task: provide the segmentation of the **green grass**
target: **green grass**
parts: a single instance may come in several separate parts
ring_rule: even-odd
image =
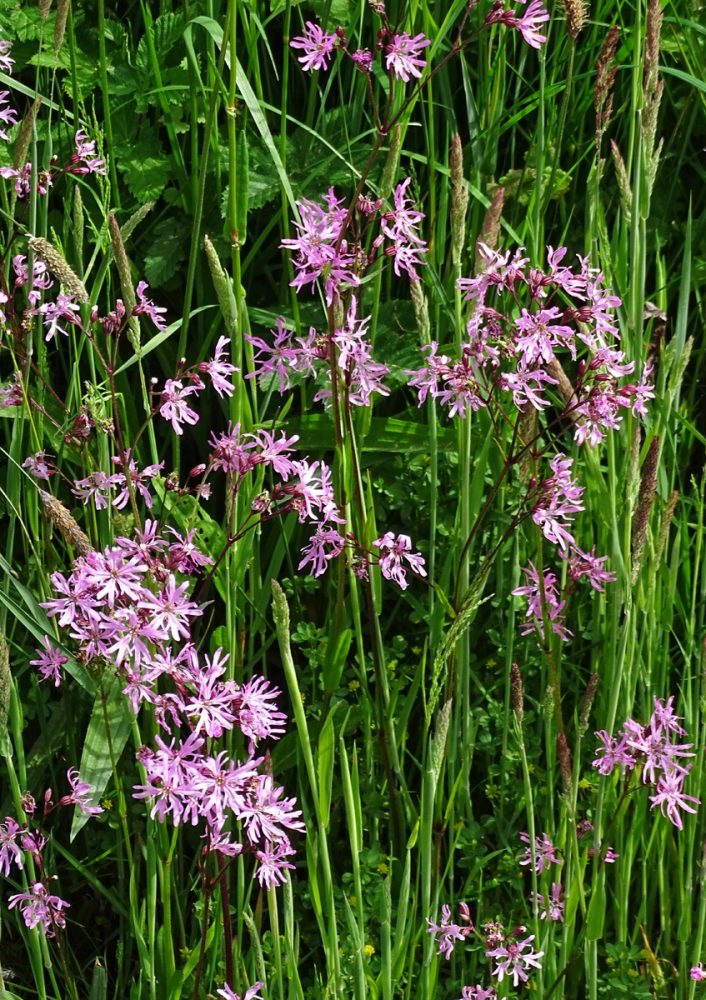
[[[169,309],[166,335],[143,323],[109,360],[77,332],[46,345],[40,319],[29,316],[23,339],[2,334],[3,381],[18,371],[40,406],[1,410],[3,458],[0,630],[8,646],[8,747],[3,751],[0,816],[22,817],[22,794],[63,789],[69,765],[103,787],[107,813],[79,829],[58,818],[48,855],[72,908],[58,944],[27,928],[5,900],[35,880],[32,864],[3,884],[0,997],[207,997],[231,971],[240,992],[259,978],[267,999],[458,1000],[463,985],[491,982],[479,940],[439,958],[425,924],[447,903],[467,902],[477,928],[490,919],[527,926],[545,955],[531,994],[540,998],[699,997],[688,970],[704,957],[703,806],[679,831],[650,806],[644,788],[622,799],[622,784],[593,770],[594,731],[649,718],[653,696],[674,698],[697,754],[687,791],[704,799],[704,530],[703,331],[706,278],[706,92],[701,78],[706,36],[696,4],[682,0],[665,5],[660,52],[651,55],[664,89],[660,104],[646,83],[646,5],[597,0],[575,42],[557,3],[539,54],[502,25],[480,30],[488,3],[470,11],[463,52],[452,54],[464,3],[389,2],[390,23],[433,40],[426,54],[439,68],[423,87],[397,88],[388,105],[389,132],[379,133],[363,74],[339,56],[327,73],[303,74],[288,43],[309,19],[344,28],[351,47],[374,47],[380,20],[364,2],[193,3],[73,4],[61,50],[54,52],[54,18],[13,0],[0,11],[1,35],[12,40],[15,72],[0,79],[21,114],[40,98],[24,157],[39,171],[71,154],[74,129],[84,126],[108,162],[106,177],[60,177],[48,197],[15,198],[9,180],[0,185],[3,288],[12,291],[11,257],[27,251],[27,234],[49,238],[80,278],[102,316],[146,278],[155,301]],[[299,434],[301,453],[330,462],[348,530],[368,545],[387,530],[410,533],[430,573],[401,592],[373,567],[366,582],[340,559],[316,583],[296,570],[305,536],[293,515],[272,521],[230,545],[208,587],[203,649],[228,648],[233,681],[261,672],[281,686],[288,733],[270,746],[272,773],[299,802],[308,832],[296,838],[296,868],[281,891],[262,891],[242,857],[204,889],[196,832],[153,822],[130,790],[142,778],[133,751],[156,732],[153,714],[134,720],[117,692],[72,658],[61,689],[39,683],[29,660],[45,631],[75,655],[71,640],[39,606],[51,596],[50,573],[67,572],[76,554],[43,511],[36,484],[20,467],[26,456],[45,449],[62,469],[50,486],[99,549],[148,515],[137,499],[121,512],[81,507],[68,482],[111,467],[122,438],[143,464],[165,461],[154,514],[181,530],[198,525],[201,544],[215,556],[270,481],[261,473],[232,502],[181,500],[163,486],[173,469],[182,483],[227,421]],[[621,337],[629,360],[656,363],[656,393],[642,424],[628,414],[602,447],[578,450],[560,426],[551,447],[573,453],[586,492],[577,530],[584,547],[606,554],[617,579],[603,594],[581,590],[569,599],[572,642],[520,636],[522,566],[554,560],[531,520],[509,530],[539,459],[508,469],[514,431],[483,412],[455,421],[405,389],[403,370],[420,367],[419,347],[435,340],[449,355],[464,338],[469,311],[454,282],[475,272],[477,239],[526,249],[535,266],[544,266],[546,244],[589,256],[621,299]],[[266,337],[281,313],[300,337],[333,322],[320,295],[294,295],[292,265],[279,243],[292,235],[296,199],[320,200],[330,184],[347,202],[364,188],[385,200],[406,175],[424,218],[429,260],[415,291],[388,266],[373,270],[360,295],[376,357],[390,366],[392,393],[369,407],[324,411],[306,382],[285,396],[245,378],[254,365],[248,334]],[[229,401],[203,397],[200,423],[179,439],[150,411],[149,380],[173,377],[179,358],[203,362],[224,332],[231,338],[236,391]],[[563,925],[540,921],[529,891],[548,892],[552,879],[518,866],[521,831],[549,834],[561,853],[567,918]],[[619,26],[612,116],[596,149],[594,97],[597,61],[612,25]],[[645,514],[644,459],[659,438],[654,500]],[[82,406],[98,427],[86,445],[65,438]],[[524,716],[519,720],[510,690],[513,662],[523,676]],[[611,866],[587,855],[590,845],[612,845],[620,858]],[[647,517],[639,561],[633,541],[634,524]],[[561,775],[559,746],[569,747],[571,779]],[[8,165],[19,142],[14,130],[0,157]],[[593,840],[576,837],[582,819],[593,821]],[[591,707],[582,702],[591,676],[599,679]],[[387,77],[373,82],[382,115]],[[242,759],[244,741],[231,737],[227,750]],[[463,166],[450,164],[456,134]],[[621,183],[610,144],[625,164]]]

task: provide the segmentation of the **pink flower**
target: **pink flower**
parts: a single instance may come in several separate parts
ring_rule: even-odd
[[[538,26],[543,23],[549,21],[549,14],[543,6],[541,0],[532,0],[517,24],[512,26],[519,30],[525,42],[533,48],[538,49],[547,41],[547,37],[539,33]]]
[[[12,72],[12,67],[14,63],[14,59],[10,55],[11,48],[12,44],[10,40],[6,39],[0,39],[0,69],[4,70],[10,76]]]
[[[330,525],[319,524],[307,544],[301,550],[302,558],[298,565],[299,571],[311,564],[311,576],[318,577],[325,573],[330,561],[340,555],[345,546],[345,540],[338,530]]]
[[[550,405],[550,401],[546,399],[541,395],[544,384],[548,385],[557,384],[557,380],[550,376],[541,367],[529,370],[519,369],[518,371],[500,374],[499,384],[503,390],[512,392],[513,402],[517,408],[523,410],[528,403],[538,411]]]
[[[542,496],[535,506],[532,515],[533,522],[540,526],[545,537],[564,550],[575,543],[573,535],[567,530],[567,526],[573,518],[574,514],[585,509],[581,501],[585,488],[579,485],[571,477],[571,468],[574,460],[560,453],[551,460],[550,465],[554,474],[541,484]]]
[[[89,140],[84,130],[78,130],[75,134],[75,152],[71,157],[71,164],[66,168],[68,173],[79,175],[94,173],[105,175],[106,169],[104,160],[96,156],[96,144],[94,140]]]
[[[574,332],[571,327],[556,323],[563,313],[558,307],[551,307],[531,314],[523,307],[520,318],[515,322],[518,334],[515,339],[515,348],[521,368],[530,368],[537,364],[548,364],[554,357],[554,347],[567,347],[575,358]]]
[[[65,917],[63,911],[71,905],[56,895],[51,895],[41,881],[32,885],[30,891],[10,896],[8,900],[8,908],[19,906],[25,925],[31,929],[41,925],[47,937],[54,937],[57,928],[61,929],[65,928]]]
[[[279,316],[276,321],[277,325],[274,341],[271,347],[263,338],[244,335],[246,339],[257,349],[253,359],[253,371],[245,375],[246,379],[257,378],[258,384],[262,387],[265,381],[272,375],[277,376],[279,393],[283,394],[290,386],[290,374],[296,370],[298,350],[294,345],[291,331],[287,328],[283,317]]]
[[[552,631],[565,641],[573,634],[565,625],[564,614],[565,601],[561,600],[556,574],[544,568],[542,585],[540,586],[539,575],[535,565],[531,563],[523,571],[527,581],[526,585],[515,588],[511,593],[516,596],[524,596],[528,598],[528,604],[524,622],[520,629],[522,635],[527,635],[536,629],[540,635],[544,635],[544,617],[545,611]]]
[[[293,262],[297,272],[291,284],[298,292],[306,285],[314,285],[317,280],[323,279],[327,305],[331,305],[340,284],[358,286],[360,281],[355,272],[357,264],[356,259],[343,236],[348,214],[341,201],[335,197],[334,190],[330,188],[325,199],[325,207],[306,199],[296,202],[301,221],[294,223],[297,233],[296,238],[282,240],[280,246],[294,251]]]
[[[139,282],[135,290],[138,300],[139,300],[133,311],[133,315],[145,314],[149,316],[156,328],[161,332],[167,331],[167,324],[162,314],[166,313],[166,308],[157,306],[149,299],[144,295],[149,286],[144,280]]]
[[[563,897],[563,890],[560,883],[552,883],[550,892],[548,896],[538,895],[537,902],[540,919],[556,922],[563,922],[565,903]]]
[[[304,71],[308,72],[321,69],[326,70],[331,59],[337,38],[336,34],[328,34],[317,24],[307,20],[303,35],[291,39],[290,47],[303,50],[303,54],[297,57]]]
[[[51,475],[56,474],[58,470],[51,459],[42,450],[35,454],[26,458],[22,463],[22,467],[26,469],[36,479],[45,481],[49,481]]]
[[[275,888],[285,883],[287,870],[293,870],[295,866],[286,859],[296,853],[287,840],[273,845],[268,843],[261,849],[254,851],[258,863],[256,871],[256,876],[260,885],[265,888],[270,889]]]
[[[633,770],[637,759],[632,751],[628,748],[627,739],[624,734],[618,739],[611,736],[607,731],[602,730],[595,733],[603,745],[596,752],[592,765],[604,776],[609,776],[617,766],[629,770]]]
[[[418,576],[427,577],[424,560],[420,553],[412,553],[411,537],[403,534],[395,535],[388,531],[381,537],[373,541],[373,547],[380,549],[378,563],[383,577],[395,581],[403,590],[407,588],[406,569],[403,564],[404,560],[409,566]]]
[[[385,254],[393,258],[395,274],[399,276],[400,270],[404,270],[413,280],[419,279],[415,266],[424,263],[424,254],[428,253],[428,248],[418,231],[419,224],[425,217],[424,213],[413,208],[414,202],[408,198],[406,193],[412,178],[407,178],[396,187],[394,194],[394,209],[382,215],[381,231],[393,245],[386,247]]]
[[[60,324],[61,320],[72,325],[81,323],[77,316],[80,311],[79,305],[73,301],[72,297],[59,293],[56,302],[48,302],[39,307],[38,313],[43,316],[43,321],[47,331],[45,338],[47,342],[53,339],[57,332],[68,338],[68,331]]]
[[[452,954],[456,943],[464,941],[473,933],[474,927],[467,904],[461,904],[460,908],[463,925],[451,921],[451,907],[447,904],[442,904],[441,922],[437,924],[427,917],[427,932],[437,937],[438,949],[437,954],[442,955],[448,960]]]
[[[541,874],[548,865],[553,863],[560,865],[564,862],[556,856],[556,848],[546,833],[542,833],[541,837],[535,837],[534,850],[534,859],[536,862],[536,874]],[[524,843],[528,845],[525,849],[523,857],[518,863],[522,866],[531,866],[533,861],[532,852],[529,845],[530,841],[529,834],[523,831],[520,835],[520,840]]]
[[[183,435],[182,424],[195,425],[199,419],[198,414],[187,405],[186,399],[189,395],[196,394],[204,387],[202,383],[185,386],[181,380],[167,379],[160,397],[159,411],[162,417],[171,421],[174,432],[178,435]]]
[[[282,693],[267,680],[259,676],[254,676],[233,695],[233,706],[237,719],[237,725],[253,746],[261,739],[278,739],[284,734],[285,714],[277,709],[274,700]]]
[[[135,494],[140,496],[149,510],[152,506],[152,497],[147,484],[158,476],[165,463],[153,464],[139,469],[132,455],[131,449],[126,449],[123,456],[112,456],[113,464],[122,468],[126,471],[122,473],[116,473],[110,477],[110,483],[120,489],[112,503],[115,508],[121,510],[129,504],[130,495],[128,484],[129,479]]]
[[[663,814],[679,829],[683,829],[683,822],[679,810],[694,814],[698,811],[695,806],[700,804],[699,798],[683,793],[684,774],[674,770],[670,770],[659,776],[657,783],[657,793],[649,797],[652,809],[659,805]]]
[[[703,963],[699,963],[698,965],[691,968],[690,971],[690,976],[691,980],[696,981],[701,981],[706,980],[706,971],[703,967]]]
[[[0,408],[4,408],[21,405],[24,397],[21,376],[17,372],[14,381],[0,386]]]
[[[238,371],[237,367],[230,363],[225,356],[230,341],[229,337],[223,336],[218,339],[213,359],[196,365],[198,371],[208,374],[211,379],[214,390],[222,397],[223,395],[232,396],[235,390],[229,379],[232,374]]]
[[[421,33],[413,37],[406,33],[393,34],[392,40],[385,48],[385,54],[386,68],[396,77],[407,83],[411,76],[421,79],[422,71],[426,64],[426,60],[420,57],[421,51],[432,43]]]
[[[605,583],[614,582],[616,578],[615,574],[604,569],[608,556],[596,557],[594,546],[588,554],[575,547],[572,549],[568,562],[568,567],[570,578],[577,581],[583,578],[588,580],[592,588],[603,593]]]
[[[479,984],[475,986],[463,986],[460,1000],[497,1000],[497,996],[496,992],[492,987],[488,988],[484,988]]]
[[[94,792],[90,784],[80,781],[80,775],[78,769],[74,768],[70,768],[67,773],[67,777],[71,788],[71,793],[61,798],[59,802],[60,806],[75,805],[86,815],[91,816],[100,814],[105,810],[99,805],[91,805],[89,800],[93,797]]]
[[[486,15],[485,24],[500,23],[512,28],[519,30],[525,42],[532,47],[538,49],[547,41],[546,36],[540,34],[538,30],[539,25],[549,20],[549,15],[542,5],[541,0],[533,0],[519,18],[513,9],[504,9],[503,0],[496,0],[491,11]]]
[[[29,661],[31,665],[36,666],[42,676],[42,680],[52,679],[56,688],[62,683],[62,668],[64,664],[68,662],[68,657],[62,654],[59,649],[53,646],[48,636],[45,635],[41,641],[44,648],[42,651],[36,649],[37,659]]]
[[[257,995],[262,988],[263,983],[258,981],[251,987],[247,989],[243,997],[236,993],[225,983],[223,988],[216,991],[217,995],[223,998],[223,1000],[263,1000]]]
[[[16,110],[10,106],[8,101],[9,95],[9,91],[0,91],[0,122],[7,126],[13,126],[19,121]],[[9,136],[3,128],[0,128],[0,136],[5,142],[9,141]]]
[[[0,823],[0,873],[9,878],[13,864],[19,871],[23,869],[24,861],[22,851],[17,842],[17,837],[23,830],[13,817],[6,817],[4,824]]]
[[[362,71],[367,73],[371,71],[373,60],[372,53],[367,49],[363,49],[355,51],[351,55],[351,57],[354,62]]]
[[[492,973],[501,983],[506,975],[512,978],[513,985],[516,989],[520,982],[525,982],[529,979],[528,970],[542,967],[539,960],[543,957],[544,951],[534,952],[531,945],[534,940],[534,935],[529,935],[522,940],[506,939],[505,943],[493,949],[486,951],[485,955],[496,959],[496,966]],[[525,928],[518,928],[518,932],[522,932]]]

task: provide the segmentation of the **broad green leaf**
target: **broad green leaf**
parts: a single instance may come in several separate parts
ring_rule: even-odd
[[[353,631],[347,627],[329,635],[329,640],[327,646],[326,658],[323,667],[323,674],[324,690],[328,693],[332,693],[339,684],[347,659],[353,636]]]
[[[605,876],[602,870],[597,876],[594,882],[586,919],[586,936],[587,940],[597,940],[602,937],[605,918],[606,903]]]
[[[113,772],[113,764],[117,764],[134,725],[134,718],[122,690],[122,681],[113,674],[105,678],[96,696],[84,742],[79,769],[81,780],[90,784],[94,792],[94,798],[99,798],[103,793]],[[89,818],[76,807],[73,819],[70,837],[72,842]]]
[[[149,27],[156,55],[161,62],[168,53],[176,41],[184,34],[184,21],[182,15],[170,12],[159,16],[155,20]],[[136,65],[142,69],[148,70],[150,66],[150,58],[148,41],[146,33],[141,38],[137,48]]]
[[[153,240],[145,255],[144,266],[144,275],[150,286],[159,287],[169,281],[182,266],[188,247],[188,223],[182,218],[175,217],[173,212],[169,217],[160,221],[153,229]]]
[[[132,195],[141,203],[156,199],[164,189],[172,176],[171,160],[163,154],[160,143],[154,136],[149,135],[131,146],[129,154],[123,155],[118,162],[118,166]]]
[[[335,707],[327,716],[319,736],[317,751],[317,760],[319,803],[319,808],[318,812],[320,821],[324,827],[328,827],[330,815],[335,750],[334,729],[334,717],[336,713]]]

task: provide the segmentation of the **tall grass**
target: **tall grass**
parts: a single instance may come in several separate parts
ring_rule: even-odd
[[[15,69],[0,78],[21,118],[0,150],[4,166],[34,165],[26,199],[2,180],[3,288],[14,307],[2,331],[3,378],[26,386],[22,405],[2,409],[4,531],[0,593],[1,816],[28,821],[26,793],[63,795],[70,766],[98,788],[105,813],[91,820],[55,818],[44,861],[71,907],[55,939],[27,926],[6,900],[40,878],[31,850],[5,882],[0,943],[0,997],[207,997],[228,985],[242,995],[258,980],[267,1000],[458,998],[464,985],[492,984],[483,924],[523,925],[543,958],[528,987],[497,984],[498,996],[577,997],[699,997],[690,969],[705,959],[704,806],[676,829],[650,802],[638,779],[601,776],[593,766],[597,729],[615,734],[628,718],[647,724],[656,699],[671,696],[696,753],[686,791],[704,800],[704,516],[703,347],[706,216],[703,148],[706,142],[703,11],[687,0],[665,6],[660,38],[656,5],[596,2],[574,38],[567,17],[577,5],[554,4],[539,51],[506,25],[482,26],[491,4],[389,2],[386,16],[396,29],[427,35],[429,76],[394,89],[382,70],[369,79],[339,52],[326,72],[303,73],[289,42],[313,19],[330,32],[342,26],[350,50],[375,47],[380,18],[370,3],[229,2],[28,6],[13,1],[0,10],[1,36],[11,40]],[[298,802],[307,833],[294,835],[295,866],[276,890],[253,881],[250,857],[203,862],[198,832],[161,823],[131,793],[146,775],[134,752],[161,731],[152,709],[135,718],[110,672],[98,673],[41,605],[53,597],[51,573],[68,573],[81,550],[77,528],[98,551],[151,518],[185,533],[194,527],[200,548],[218,561],[192,585],[205,614],[194,636],[203,655],[228,651],[228,680],[240,686],[256,673],[278,684],[289,725],[262,765]],[[405,383],[431,341],[449,356],[464,342],[471,309],[455,282],[479,273],[478,240],[504,251],[524,247],[533,267],[545,267],[547,244],[589,257],[618,296],[621,345],[639,373],[652,360],[656,394],[643,421],[629,413],[597,448],[578,447],[556,396],[544,428],[499,420],[489,409],[451,420],[431,399],[421,406]],[[374,356],[388,365],[390,394],[362,407],[321,405],[306,379],[281,395],[276,380],[256,379],[253,335],[271,343],[279,315],[298,338],[339,324],[322,291],[295,294],[293,261],[279,244],[295,235],[301,199],[319,202],[331,185],[346,207],[362,192],[391,206],[395,187],[407,176],[429,250],[417,283],[385,266],[372,268],[360,294]],[[295,513],[237,532],[278,478],[259,467],[236,493],[217,485],[210,501],[180,489],[229,420],[242,431],[297,435],[296,452],[329,464],[344,527],[368,552],[386,531],[411,534],[429,573],[400,590],[371,559],[367,581],[342,557],[316,581],[297,568],[306,537]],[[521,636],[523,567],[555,563],[551,547],[530,518],[515,524],[519,507],[548,447],[574,456],[585,493],[576,528],[584,548],[606,555],[616,579],[601,592],[578,588],[567,598],[568,643],[551,633],[544,594],[542,635]],[[79,314],[84,328],[122,299],[130,312],[140,280],[168,314],[164,332],[134,314],[111,358],[75,325],[53,341],[14,283],[13,255],[35,256],[27,237],[47,239],[88,292]],[[155,385],[212,356],[221,335],[228,335],[234,395],[199,397],[199,422],[178,437],[156,411]],[[163,462],[148,511],[133,487],[124,510],[79,503],[69,486],[92,472],[115,473],[112,457],[130,447],[140,467]],[[40,172],[69,161],[77,127],[97,140],[106,175],[61,174],[47,195],[36,193]],[[427,924],[466,902],[476,929],[445,960]],[[31,661],[45,633],[69,656],[60,688],[40,681]],[[541,920],[538,902],[560,880],[566,907],[563,923]],[[22,462],[44,450],[61,470],[47,483],[34,480]],[[537,873],[535,839],[547,833],[562,863]],[[234,728],[221,744],[234,760],[246,758],[248,740]],[[88,439],[72,434],[79,413],[94,423]],[[39,491],[46,488],[65,506],[52,514]],[[532,864],[521,867],[526,832]]]

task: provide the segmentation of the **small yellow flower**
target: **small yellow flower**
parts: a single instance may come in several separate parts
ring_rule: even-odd
[[[375,947],[370,944],[366,944],[363,949],[364,955],[369,958],[375,954]]]
[[[387,864],[385,862],[381,862],[377,867],[378,872],[382,875],[388,874],[389,869]]]

